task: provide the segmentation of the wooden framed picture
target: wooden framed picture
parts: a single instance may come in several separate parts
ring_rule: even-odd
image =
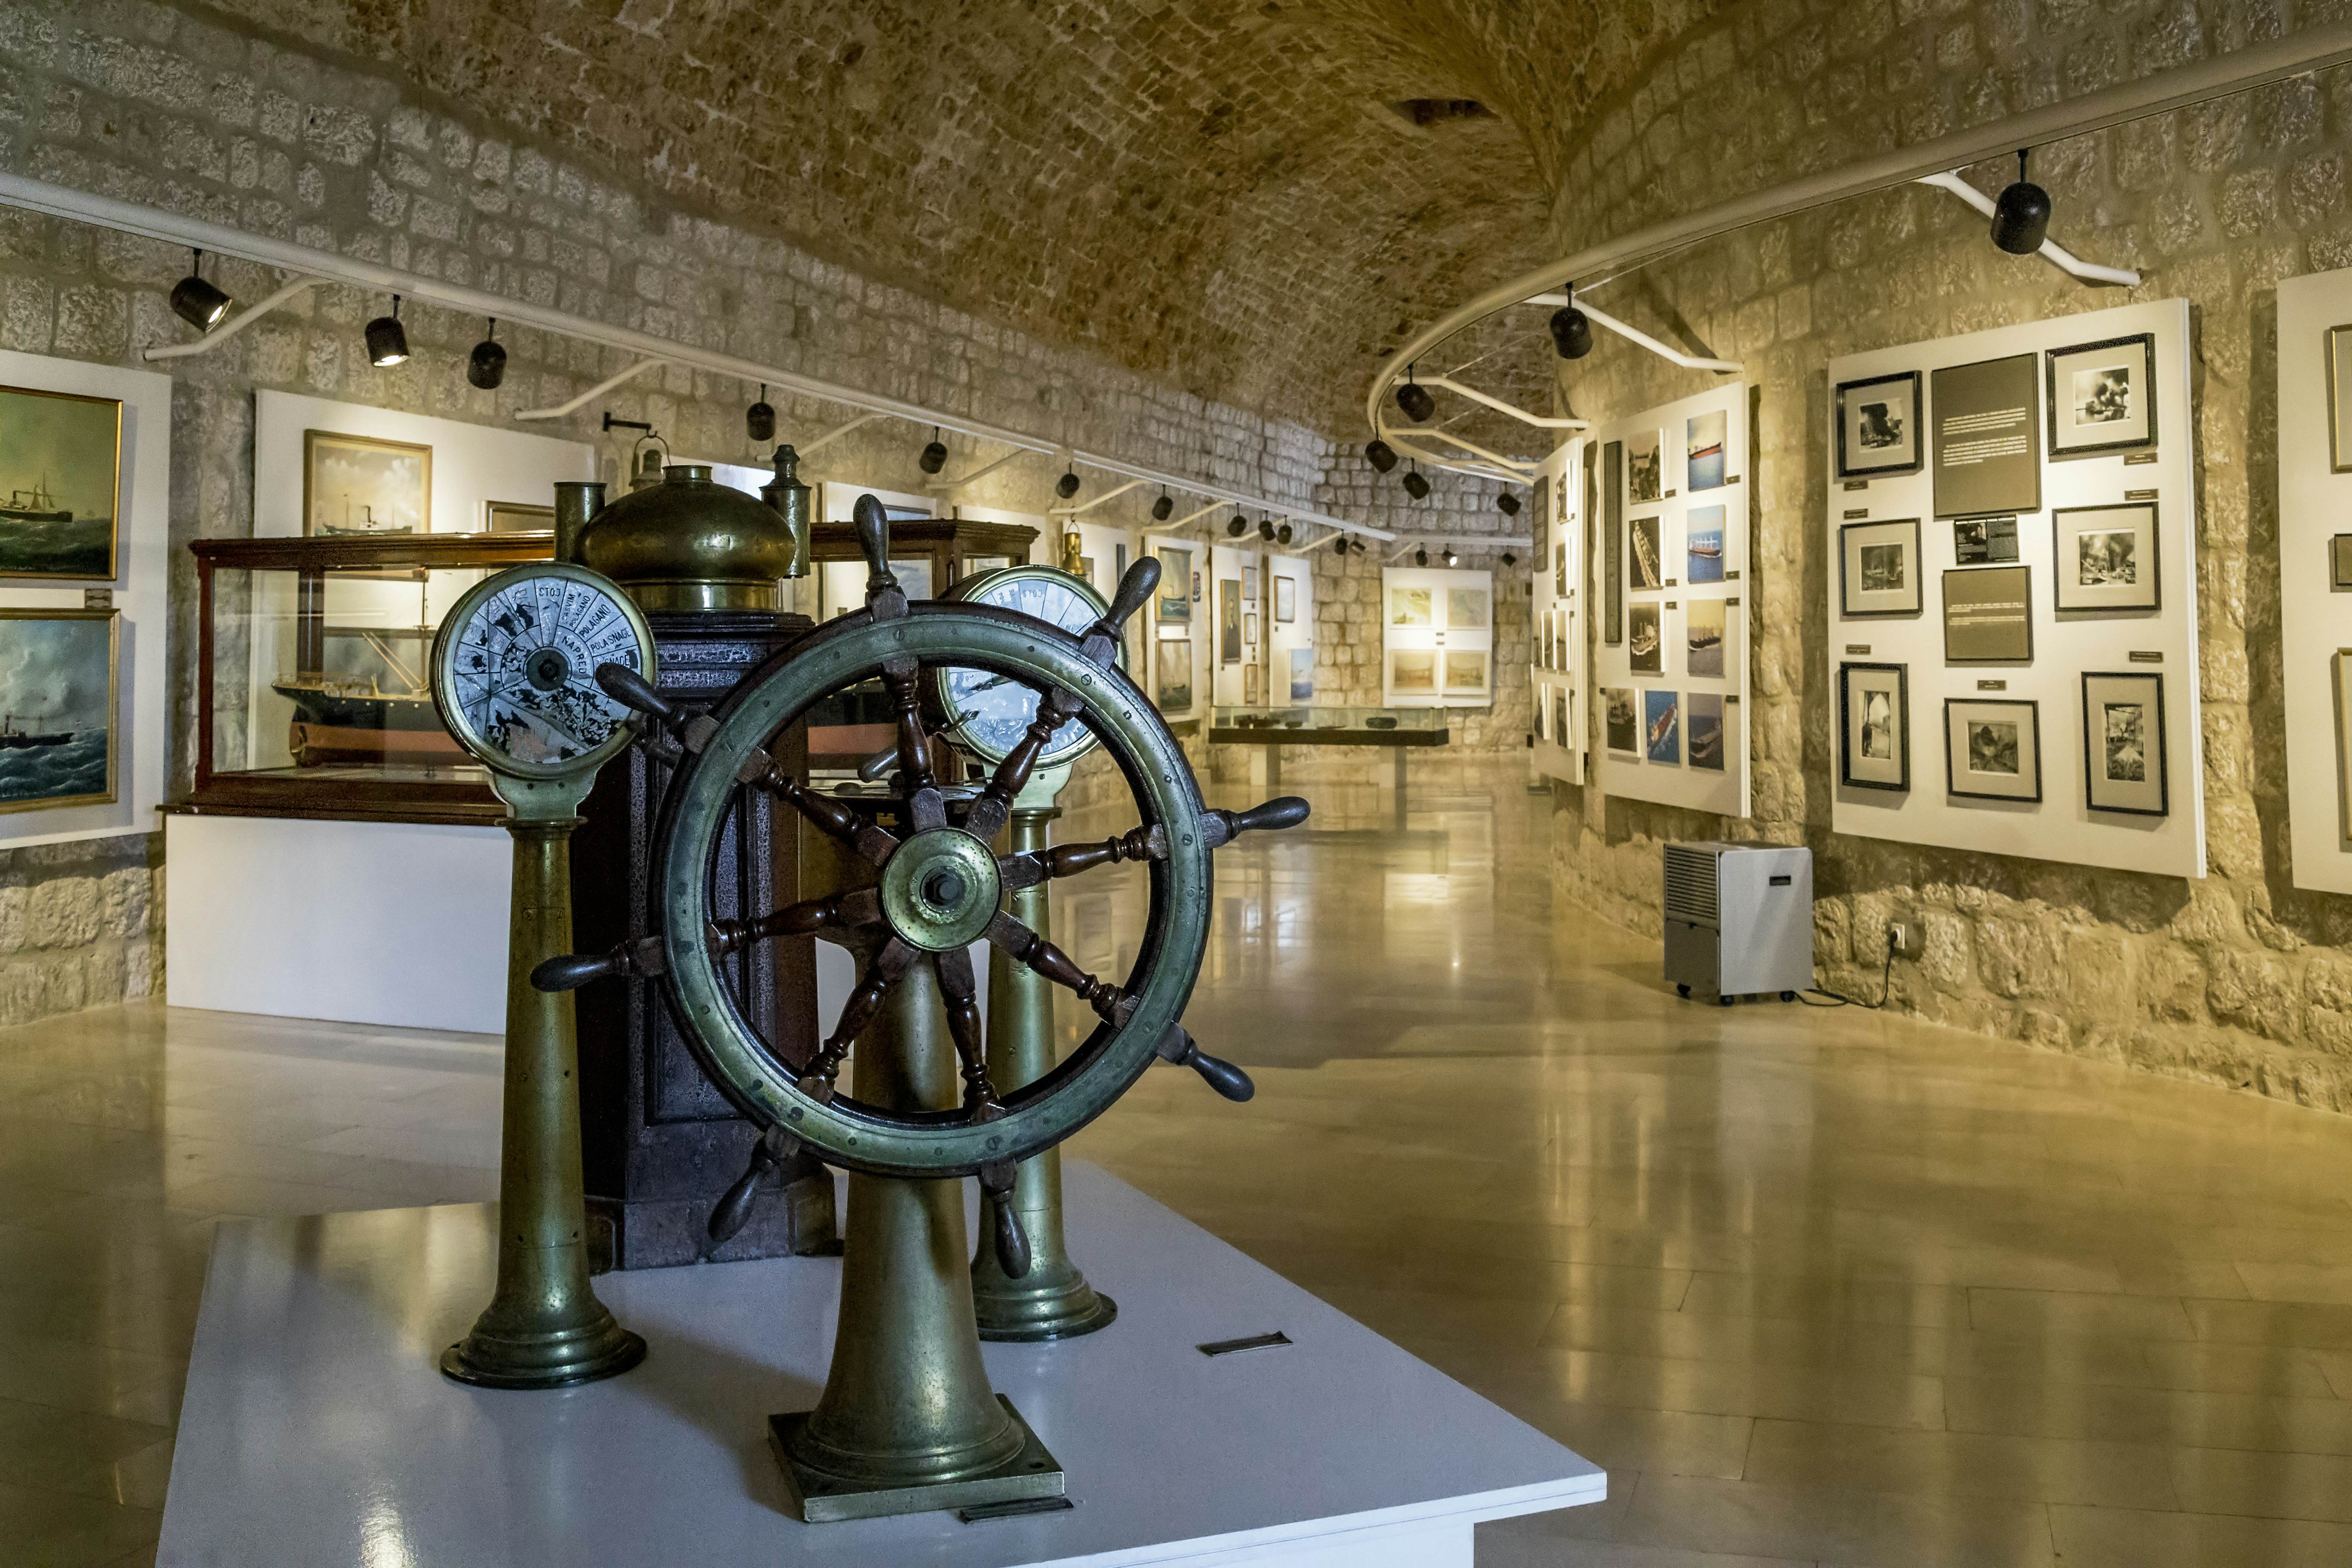
[[[1608,751],[1623,755],[1638,757],[1641,752],[1641,727],[1636,691],[1629,687],[1602,689],[1601,695],[1604,708],[1604,741]]]
[[[1726,698],[1720,693],[1694,692],[1687,695],[1685,725],[1687,763],[1691,768],[1720,772],[1726,768],[1726,744],[1725,729]]]
[[[120,612],[114,610],[0,608],[0,814],[108,803],[118,799]]]
[[[1840,384],[1836,391],[1836,479],[1866,479],[1917,472],[1924,459],[1919,436],[1921,425],[1921,376],[1914,371]]]
[[[2151,672],[2085,672],[2082,678],[2087,806],[2092,810],[2158,816],[2168,814],[2162,675]]]
[[[1951,663],[2030,662],[2032,657],[2030,565],[2016,565],[1945,570],[1943,576],[1945,658]]]
[[[1279,624],[1294,624],[1296,617],[1296,580],[1287,576],[1276,576],[1274,581],[1275,619]]]
[[[2037,701],[1947,699],[1945,708],[1948,793],[1954,796],[2033,803],[2042,799]]]
[[[1679,694],[1672,690],[1647,689],[1643,691],[1643,753],[1647,763],[1680,766],[1683,759],[1680,730],[1681,711]]]
[[[2158,437],[2155,403],[2153,333],[2140,334],[2050,351],[2045,354],[2049,448],[2052,460],[2156,446]]]
[[[431,531],[431,446],[310,429],[304,432],[304,533],[308,536],[358,537],[422,534]]]
[[[2352,591],[2352,534],[2338,534],[2332,537],[2329,543],[2329,572],[2331,591]]]
[[[2137,502],[2116,506],[2053,509],[2056,611],[2154,610],[2159,602],[2158,509],[2155,502]]]
[[[1840,527],[1840,611],[1846,617],[1917,616],[1923,607],[1919,520],[1909,520],[1848,523]]]
[[[487,531],[493,533],[551,531],[554,528],[555,513],[552,505],[488,500],[484,505]]]
[[[1162,567],[1157,600],[1156,620],[1162,625],[1188,625],[1192,618],[1192,549],[1162,545],[1156,548],[1156,557]]]
[[[111,582],[119,575],[118,523],[121,449],[121,405],[119,400],[18,387],[0,387],[0,577]]]
[[[1907,667],[1898,664],[1847,662],[1840,666],[1841,752],[1840,783],[1844,785],[1900,792],[1909,789],[1910,742],[1907,700]]]
[[[1193,706],[1192,682],[1193,679],[1192,645],[1189,638],[1163,638],[1154,643],[1155,663],[1156,704],[1163,713],[1188,714]]]
[[[2336,473],[2352,472],[2352,323],[2330,328],[2326,336],[2325,357],[2331,468]]]

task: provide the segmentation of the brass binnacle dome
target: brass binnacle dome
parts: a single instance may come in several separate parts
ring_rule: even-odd
[[[640,607],[649,611],[774,610],[781,605],[779,579],[805,574],[805,558],[784,515],[766,501],[714,480],[709,464],[673,463],[665,468],[661,483],[621,496],[595,513],[580,538],[580,563],[618,582]]]

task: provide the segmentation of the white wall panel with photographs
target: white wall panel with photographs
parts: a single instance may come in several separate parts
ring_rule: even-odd
[[[1269,554],[1266,558],[1268,603],[1264,606],[1268,618],[1265,623],[1267,702],[1274,706],[1311,703],[1314,700],[1316,661],[1312,567],[1307,560],[1293,555]]]
[[[2278,286],[2277,320],[2280,627],[2292,878],[2298,889],[2352,893],[2352,268],[2284,279]]]
[[[1492,704],[1493,583],[1491,571],[1391,566],[1383,570],[1383,705],[1392,707],[1481,707]]]
[[[1530,723],[1535,765],[1541,773],[1576,784],[1585,783],[1587,716],[1584,704],[1585,629],[1578,609],[1586,586],[1583,445],[1580,440],[1562,444],[1539,467],[1531,487],[1533,550],[1530,646],[1534,712]]]
[[[2204,875],[2194,545],[2196,531],[2187,303],[2176,299],[1850,355],[1829,364],[1828,690],[1833,733],[1833,829],[1863,837],[2184,877]]]
[[[1136,673],[1137,681],[1150,692],[1163,717],[1171,721],[1189,719],[1202,709],[1208,695],[1209,655],[1213,654],[1217,627],[1205,600],[1211,547],[1202,542],[1146,535],[1141,543],[1160,563],[1161,574],[1153,597],[1148,602],[1150,668]]]
[[[1749,516],[1747,385],[1736,382],[1611,423],[1593,433],[1598,521],[1588,593],[1600,624],[1591,651],[1601,736],[1599,781],[1609,795],[1744,817],[1750,812],[1745,606]]]

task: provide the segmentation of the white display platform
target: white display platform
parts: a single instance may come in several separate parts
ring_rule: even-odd
[[[397,1026],[496,1033],[504,1031],[511,858],[510,837],[499,827],[173,815],[166,816],[166,1001],[172,1005]]]
[[[1066,1468],[1071,1510],[966,1525],[947,1512],[810,1527],[793,1519],[764,1434],[767,1415],[811,1405],[830,1356],[840,1261],[781,1259],[600,1276],[599,1296],[651,1345],[643,1366],[609,1382],[553,1393],[498,1393],[448,1384],[434,1363],[488,1300],[495,1258],[488,1205],[221,1223],[197,1327],[157,1561],[164,1568],[399,1563],[453,1568],[517,1564],[824,1563],[833,1568],[1198,1565],[1300,1568],[1470,1568],[1475,1522],[1601,1500],[1607,1478],[1587,1461],[1097,1168],[1074,1161],[1066,1171],[1073,1255],[1121,1309],[1109,1330],[1061,1345],[986,1345],[988,1372]],[[1196,1345],[1280,1330],[1296,1343],[1210,1359]]]

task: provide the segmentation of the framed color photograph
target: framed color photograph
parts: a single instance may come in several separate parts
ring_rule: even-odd
[[[1943,574],[1945,658],[1951,663],[2030,662],[2032,657],[2030,566],[2019,565],[1946,570]]]
[[[1629,605],[1628,653],[1632,670],[1637,674],[1664,674],[1661,606],[1655,603],[1639,603]]]
[[[1189,712],[1193,706],[1192,681],[1193,677],[1192,645],[1190,639],[1161,639],[1154,644],[1157,705],[1163,713],[1179,714]]]
[[[111,582],[119,575],[117,520],[121,460],[121,403],[118,400],[13,387],[0,389],[0,577]]]
[[[1423,649],[1393,649],[1389,652],[1389,686],[1392,695],[1403,697],[1435,696],[1437,692],[1437,651]]]
[[[1847,523],[1840,528],[1841,613],[1845,616],[1917,616],[1922,608],[1919,521],[1912,520]]]
[[[1727,634],[1727,604],[1724,599],[1695,598],[1686,601],[1685,615],[1685,637],[1687,647],[1687,674],[1692,677],[1720,678],[1725,674]]]
[[[1657,502],[1664,498],[1663,475],[1663,431],[1644,431],[1629,437],[1625,443],[1626,501],[1632,505]]]
[[[1840,784],[1901,792],[1909,789],[1910,743],[1907,700],[1907,668],[1900,664],[1846,663],[1840,666],[1841,747]]]
[[[111,610],[0,609],[0,814],[107,803],[117,800],[119,612]]]
[[[1921,424],[1921,377],[1915,371],[1841,384],[1836,390],[1836,479],[1865,479],[1916,472],[1923,461],[1919,435]]]
[[[2137,502],[2119,506],[2053,509],[2055,586],[2053,605],[2058,612],[2158,608],[2158,508],[2155,502]]]
[[[1444,690],[1451,695],[1483,693],[1488,689],[1488,655],[1486,650],[1450,649],[1444,655]]]
[[[2352,472],[2352,323],[2330,328],[2326,333],[2325,356],[2331,468],[2335,473]]]
[[[1725,581],[1727,509],[1721,504],[1690,508],[1685,519],[1685,584],[1712,584]]]
[[[1630,756],[1639,756],[1641,750],[1641,729],[1636,691],[1629,687],[1602,689],[1601,695],[1604,709],[1605,745],[1610,752]]]
[[[1719,772],[1725,770],[1725,697],[1719,693],[1689,693],[1686,701],[1687,763],[1692,768]]]
[[[1930,390],[1935,425],[1932,447],[1934,511],[1937,518],[2038,511],[2041,507],[2040,425],[2035,416],[2039,388],[2035,355],[2029,353],[1933,371]]]
[[[1634,520],[1631,524],[1632,549],[1629,561],[1630,574],[1627,585],[1635,590],[1657,589],[1664,585],[1663,564],[1663,517],[1654,515]]]
[[[1719,410],[1690,417],[1685,420],[1685,488],[1692,492],[1723,487],[1726,482],[1726,448],[1727,415]]]
[[[2153,333],[2142,334],[2047,352],[2048,447],[2052,459],[2150,447],[2158,440],[2154,392]]]
[[[425,533],[430,531],[431,447],[310,429],[304,433],[304,533],[309,536],[357,537]]]
[[[1957,796],[2038,803],[2042,797],[2037,703],[2030,700],[1951,700],[1945,701],[1948,793]]]
[[[1220,579],[1218,583],[1219,647],[1220,664],[1240,663],[1244,639],[1240,579]]]
[[[1296,580],[1287,576],[1277,576],[1274,581],[1275,617],[1277,624],[1290,624],[1296,621]]]
[[[2162,678],[2158,673],[2085,673],[2082,678],[2088,807],[2093,810],[2158,816],[2168,814]]]
[[[1192,550],[1163,545],[1157,548],[1156,554],[1162,569],[1158,597],[1157,620],[1163,625],[1182,625],[1191,622]]]
[[[1674,765],[1682,763],[1679,696],[1675,690],[1643,690],[1643,754],[1649,763]]]

